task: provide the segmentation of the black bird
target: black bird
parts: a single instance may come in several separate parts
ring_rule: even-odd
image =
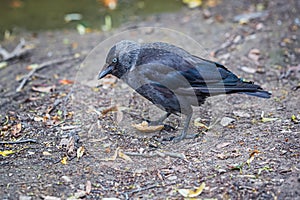
[[[192,55],[183,49],[167,43],[157,42],[140,44],[133,41],[124,40],[117,43],[110,50],[107,56],[105,66],[98,76],[99,80],[109,74],[111,74],[124,81],[137,92],[167,113],[156,122],[161,123],[171,114],[177,115],[181,113],[187,116],[183,130],[180,136],[175,139],[179,141],[187,137],[187,130],[193,113],[192,106],[201,106],[207,97],[221,94],[242,93],[263,98],[270,98],[271,94],[252,82],[246,82],[239,78],[222,65],[216,62],[211,61]]]

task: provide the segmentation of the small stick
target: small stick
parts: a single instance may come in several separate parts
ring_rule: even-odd
[[[72,59],[76,59],[73,57],[67,57],[69,58],[65,58],[53,60],[47,61],[41,64],[36,68],[34,68],[25,76],[24,77],[21,82],[17,89],[16,88],[16,92],[20,92],[23,88],[25,85],[33,75],[36,72],[44,68],[52,65],[55,64],[63,63],[64,62]]]
[[[38,143],[37,140],[33,139],[23,139],[25,140],[10,141],[0,141],[0,144],[14,144],[29,143]]]
[[[5,61],[9,60],[15,57],[19,57],[24,54],[28,51],[34,48],[32,46],[28,46],[28,44],[26,47],[26,42],[24,38],[22,38],[19,43],[12,52],[9,52],[5,49],[1,47],[1,44],[0,47],[0,55],[2,56],[2,60]]]

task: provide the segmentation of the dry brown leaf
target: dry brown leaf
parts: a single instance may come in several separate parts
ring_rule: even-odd
[[[110,107],[104,109],[104,110],[101,111],[102,115],[105,115],[110,112],[117,111],[118,111],[118,106],[115,105]]]
[[[92,187],[91,181],[87,181],[86,183],[85,190],[86,194],[90,194]]]
[[[82,157],[85,151],[85,148],[82,146],[78,148],[77,151],[77,157],[78,159]]]
[[[70,154],[72,154],[74,152],[75,148],[75,140],[72,136],[68,141],[67,147],[66,150],[67,148],[67,153]]]
[[[254,149],[256,150],[254,150],[251,152],[249,157],[246,162],[249,166],[250,164],[254,159],[255,155],[256,154],[261,153],[259,152],[261,151]]]
[[[257,62],[260,58],[261,57],[261,53],[259,49],[251,49],[248,54],[248,57],[252,60]]]
[[[208,0],[205,2],[205,6],[206,5],[209,7],[214,7],[218,5],[219,3],[220,5],[220,0]]]
[[[63,80],[59,80],[59,83],[63,85],[67,85],[75,83],[74,82],[74,81],[66,79],[61,79]]]
[[[14,127],[13,125],[12,135],[15,137],[17,137],[21,134],[18,133],[20,133],[22,129],[22,125],[20,122],[18,125],[17,123]]]
[[[216,155],[217,157],[218,158],[222,160],[229,158],[228,157],[228,156],[222,153]]]
[[[164,125],[149,126],[148,122],[144,121],[142,123],[138,124],[132,124],[133,127],[140,131],[145,133],[149,133],[162,130],[164,127]]]
[[[117,80],[117,78],[113,76],[109,75],[108,74],[105,78],[101,79],[102,85],[104,86],[101,86],[105,89],[112,88],[110,87],[114,86]]]

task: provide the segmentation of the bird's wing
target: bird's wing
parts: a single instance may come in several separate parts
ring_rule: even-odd
[[[162,57],[158,60],[149,62],[145,64],[136,67],[136,71],[139,73],[135,76],[144,81],[162,85],[169,88],[177,93],[188,95],[188,94],[195,95],[194,91],[201,93],[224,93],[226,92],[224,88],[231,86],[235,86],[240,80],[238,77],[228,70],[221,64],[209,61],[196,57],[190,57],[184,58],[177,56],[167,55],[169,56]]]

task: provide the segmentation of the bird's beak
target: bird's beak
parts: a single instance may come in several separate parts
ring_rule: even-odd
[[[112,72],[114,67],[112,66],[108,66],[98,74],[98,79],[101,79],[105,77],[107,75],[112,73],[110,72]]]

